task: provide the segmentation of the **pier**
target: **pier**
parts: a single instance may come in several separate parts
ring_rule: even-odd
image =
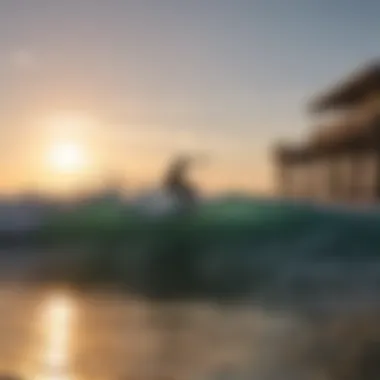
[[[310,102],[308,111],[310,115],[325,120],[316,125],[314,131],[301,144],[277,144],[274,148],[274,157],[276,172],[277,191],[282,197],[332,201],[355,202],[374,202],[380,200],[380,62],[367,65],[364,69],[360,69],[325,93],[317,97]]]

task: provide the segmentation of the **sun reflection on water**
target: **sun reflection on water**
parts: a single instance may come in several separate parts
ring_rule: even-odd
[[[70,373],[70,355],[71,334],[74,311],[74,307],[73,300],[65,294],[53,295],[43,306],[42,311],[42,317],[43,349],[41,355],[42,367],[35,380],[74,380]]]

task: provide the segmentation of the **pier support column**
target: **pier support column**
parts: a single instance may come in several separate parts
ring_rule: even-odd
[[[325,201],[332,200],[335,188],[334,181],[335,181],[333,177],[334,173],[333,166],[330,158],[328,157],[321,158],[319,163],[320,179],[320,196],[318,197]]]
[[[303,176],[303,187],[304,197],[305,199],[309,199],[313,198],[314,188],[314,163],[311,161],[307,161],[309,162],[304,163]]]
[[[279,194],[284,197],[291,197],[294,191],[293,187],[294,187],[292,171],[292,165],[289,163],[282,161],[278,163],[277,178],[277,185]]]
[[[360,168],[356,171],[359,173],[360,177],[358,181],[360,186],[359,190],[360,192],[359,197],[363,202],[368,202],[376,200],[375,186],[377,177],[376,166],[376,156],[371,152],[364,152],[360,158]]]
[[[353,176],[352,163],[351,156],[347,155],[348,154],[343,154],[340,159],[340,171],[339,169],[340,175],[340,198],[344,202],[350,201],[352,198],[352,186]]]
[[[379,201],[380,199],[380,146],[374,155],[374,170],[373,172],[375,177],[373,181],[374,192],[374,196],[377,201]]]
[[[349,190],[350,200],[355,201],[360,200],[362,196],[363,174],[363,169],[361,163],[361,156],[353,153],[350,157],[350,188]]]
[[[327,194],[328,200],[335,200],[339,198],[340,192],[340,172],[338,162],[336,157],[332,156],[327,159],[326,165],[327,175]]]

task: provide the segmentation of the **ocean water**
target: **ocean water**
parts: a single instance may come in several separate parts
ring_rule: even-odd
[[[13,286],[2,286],[0,294],[2,305],[2,316],[0,324],[0,374],[7,374],[26,379],[62,380],[119,379],[147,379],[172,378],[180,379],[201,378],[251,378],[264,379],[276,375],[278,379],[283,378],[285,367],[289,374],[299,371],[300,362],[296,363],[299,347],[308,328],[304,322],[284,313],[269,313],[256,308],[239,305],[229,307],[208,303],[179,303],[171,304],[151,303],[116,293],[100,292],[73,293],[69,291],[51,287],[42,288]],[[288,337],[294,340],[294,358],[289,357]]]
[[[105,207],[80,209],[51,221],[44,231],[40,253],[31,273],[23,272],[29,280],[4,284],[0,293],[0,303],[3,307],[0,329],[0,367],[4,372],[21,373],[26,378],[47,379],[130,379],[134,378],[217,379],[298,380],[379,379],[380,338],[378,297],[380,284],[380,212],[374,208],[321,207],[316,205],[252,199],[231,198],[208,202],[191,215],[178,215],[174,213],[146,213],[132,205],[125,209]],[[43,284],[35,281],[49,273]]]
[[[123,210],[104,208],[81,210],[52,222],[47,234],[56,246],[79,242],[89,248],[81,253],[74,251],[73,256],[77,278],[94,282],[123,283],[132,291],[145,292],[152,297],[169,295],[170,289],[175,290],[179,298],[187,296],[241,299],[255,299],[302,303],[316,307],[320,300],[325,302],[329,299],[349,302],[354,296],[360,298],[361,302],[375,298],[380,284],[380,210],[365,208],[324,207],[316,205],[244,198],[233,198],[207,202],[191,215],[178,215],[174,213],[148,214],[132,207]]]

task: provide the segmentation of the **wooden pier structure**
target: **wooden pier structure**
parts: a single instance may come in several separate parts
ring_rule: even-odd
[[[279,194],[287,198],[350,202],[371,202],[380,201],[380,62],[368,65],[359,70],[324,94],[314,99],[309,106],[309,114],[329,120],[324,122],[319,122],[313,133],[300,144],[278,144],[274,150],[274,156],[278,189]]]

